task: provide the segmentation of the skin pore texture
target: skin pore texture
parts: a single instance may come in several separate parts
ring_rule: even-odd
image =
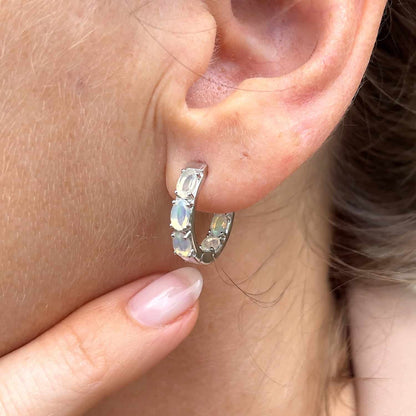
[[[217,264],[202,269],[205,281],[198,326],[182,346],[143,378],[98,404],[88,415],[215,415],[320,414],[324,396],[334,389],[330,405],[334,416],[354,415],[354,394],[350,384],[339,391],[334,383],[326,386],[327,376],[334,376],[340,359],[332,346],[331,328],[334,303],[327,280],[330,234],[328,197],[324,186],[329,164],[326,146],[316,153],[339,122],[355,94],[369,58],[385,3],[381,1],[228,2],[178,1],[89,1],[38,0],[31,2],[11,0],[0,2],[1,79],[0,98],[0,208],[5,215],[0,216],[0,296],[2,308],[0,319],[0,356],[20,347],[91,299],[147,274],[172,270],[183,263],[172,255],[169,224],[170,204],[180,169],[190,160],[206,160],[210,171],[198,207],[205,212],[239,211],[229,244]],[[229,282],[231,277],[246,294]],[[257,22],[269,15],[264,26]]]

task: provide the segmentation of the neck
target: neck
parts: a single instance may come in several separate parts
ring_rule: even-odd
[[[336,357],[328,357],[328,345],[332,345],[331,328],[334,307],[327,280],[330,237],[329,212],[325,188],[320,179],[326,175],[325,161],[322,155],[316,157],[293,175],[265,200],[244,212],[237,213],[233,231],[228,245],[215,265],[203,269],[205,285],[200,304],[200,318],[194,331],[182,346],[143,379],[123,391],[118,398],[130,396],[136,399],[142,414],[176,415],[193,414],[285,415],[320,414],[327,386],[326,382]],[[348,414],[337,410],[335,416]]]

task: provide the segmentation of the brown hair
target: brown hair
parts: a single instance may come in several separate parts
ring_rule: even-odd
[[[392,1],[386,9],[374,53],[361,88],[352,107],[340,127],[340,136],[333,157],[333,182],[334,232],[332,277],[337,285],[352,279],[370,281],[405,282],[412,285],[416,278],[416,5],[413,0]]]
[[[338,302],[338,319],[334,330],[338,335],[336,345],[348,345],[348,335],[345,316],[345,288],[352,282],[367,284],[401,284],[412,286],[416,284],[416,3],[412,0],[392,0],[386,8],[375,49],[360,90],[351,108],[337,131],[333,145],[331,181],[334,231],[330,272],[331,283]],[[349,369],[343,365],[344,374],[352,375]]]

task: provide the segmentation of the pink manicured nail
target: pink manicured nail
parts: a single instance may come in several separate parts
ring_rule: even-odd
[[[130,299],[127,308],[130,315],[141,324],[151,327],[158,327],[170,323],[192,306],[198,298],[201,292],[203,284],[203,279],[201,273],[196,269],[190,267],[186,267],[171,272],[154,281],[147,286]]]

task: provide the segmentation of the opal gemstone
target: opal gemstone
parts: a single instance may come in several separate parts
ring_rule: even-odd
[[[178,232],[175,232],[173,236],[173,244],[174,252],[179,255],[183,257],[190,257],[192,253],[192,243],[190,239],[190,238],[185,237],[182,233]]]
[[[191,196],[195,197],[199,181],[198,175],[195,170],[191,169],[186,169],[181,175],[178,181],[177,187],[176,191],[178,196],[182,198],[187,198]]]
[[[222,234],[226,232],[228,225],[228,217],[224,214],[215,214],[211,222],[211,227],[210,225],[211,233],[214,237],[218,237]]]
[[[172,207],[171,214],[171,224],[174,229],[178,231],[182,231],[189,227],[190,223],[191,212],[191,208],[188,206],[186,201],[181,199],[176,199]]]
[[[211,251],[211,247],[212,248],[216,251],[220,248],[221,244],[221,240],[219,238],[211,236],[208,236],[202,241],[201,248],[204,251]]]

